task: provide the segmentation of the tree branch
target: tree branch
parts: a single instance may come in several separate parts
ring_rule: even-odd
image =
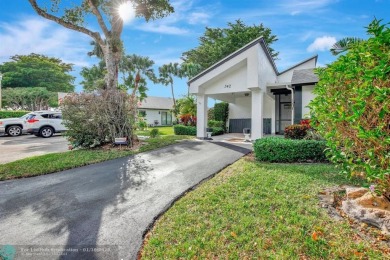
[[[91,6],[92,12],[97,18],[99,24],[107,40],[108,37],[109,38],[110,33],[108,29],[100,12],[98,8],[94,5],[92,0],[88,0],[88,1],[90,8]]]
[[[93,32],[85,28],[68,22],[60,18],[50,14],[45,11],[39,7],[36,0],[28,0],[33,8],[37,13],[39,15],[49,20],[51,20],[69,29],[84,33],[85,34],[91,37],[97,42],[102,45],[104,45],[104,43],[99,33],[97,32]]]

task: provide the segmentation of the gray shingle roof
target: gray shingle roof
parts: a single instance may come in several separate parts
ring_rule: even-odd
[[[318,76],[314,73],[314,69],[302,69],[300,70],[294,70],[293,73],[292,80],[291,84],[294,85],[300,84],[317,83],[319,79],[318,80]]]
[[[169,110],[173,108],[173,100],[172,98],[162,97],[150,97],[152,96],[145,98],[142,102],[138,104],[138,108],[151,109],[164,109]]]

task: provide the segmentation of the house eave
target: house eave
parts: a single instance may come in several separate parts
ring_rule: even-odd
[[[260,45],[263,49],[265,51],[266,55],[274,70],[275,74],[278,74],[277,68],[268,48],[263,38],[264,37],[259,37],[238,50],[229,55],[211,66],[197,75],[190,79],[187,83],[188,86],[193,82],[207,74],[213,70],[227,62],[242,53],[249,49],[257,44],[261,44]]]

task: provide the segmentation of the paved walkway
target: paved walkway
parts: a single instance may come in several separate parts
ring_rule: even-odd
[[[53,174],[18,180],[0,182],[0,245],[11,245],[16,249],[17,255],[16,259],[55,259],[53,252],[43,250],[62,250],[66,248],[76,252],[65,251],[59,259],[135,259],[142,242],[142,235],[160,213],[165,211],[173,201],[196,184],[218,172],[250,151],[242,147],[220,142],[186,141],[178,144],[154,151]],[[47,256],[41,253],[48,252]]]

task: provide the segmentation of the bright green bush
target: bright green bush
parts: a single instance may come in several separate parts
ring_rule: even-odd
[[[224,127],[224,123],[223,121],[209,120],[208,123],[208,127]]]
[[[28,111],[0,111],[0,119],[11,118],[17,118],[21,117],[26,114],[30,112]]]
[[[290,139],[304,139],[304,138],[307,134],[307,133],[310,128],[310,126],[309,125],[295,124],[286,127],[284,133],[284,137]]]
[[[223,123],[223,127],[225,126],[228,119],[229,113],[229,104],[225,102],[220,102],[222,103],[216,103],[214,106],[214,120],[218,121],[222,121]]]
[[[157,137],[159,134],[159,129],[155,128],[153,128],[150,132],[150,137],[153,138]]]
[[[196,136],[196,133],[197,131],[195,126],[189,126],[179,125],[175,125],[174,127],[174,131],[175,135],[187,135]]]
[[[212,136],[220,135],[224,134],[224,129],[221,127],[211,127],[212,129]]]
[[[256,140],[254,144],[254,149],[255,155],[257,160],[261,161],[270,162],[286,163],[301,162],[326,162],[326,157],[324,151],[326,148],[326,144],[324,141],[306,140],[299,140],[287,139],[276,137],[269,137]]]
[[[387,25],[381,25],[381,21],[375,20],[367,27],[367,31],[371,38],[351,46],[347,54],[340,57],[326,68],[316,69],[320,79],[314,90],[316,97],[310,104],[312,114],[313,124],[318,131],[327,141],[331,161],[341,166],[342,173],[354,176],[361,176],[371,183],[377,183],[377,190],[390,198],[390,29]]]

